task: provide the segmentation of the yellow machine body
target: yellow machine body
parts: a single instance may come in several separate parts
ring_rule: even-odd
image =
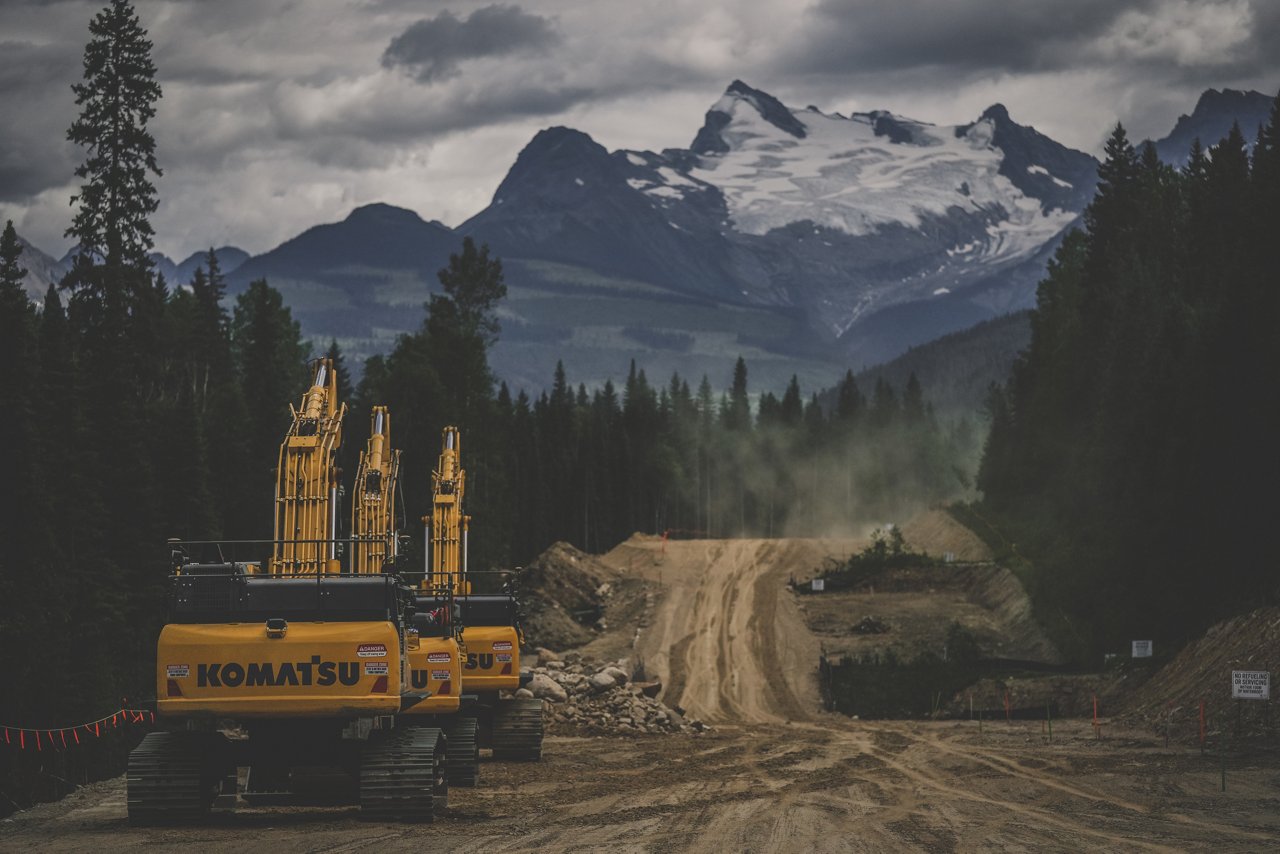
[[[392,622],[290,622],[281,637],[268,637],[264,623],[196,624],[168,624],[162,630],[158,646],[156,681],[159,713],[165,716],[209,716],[233,718],[366,716],[398,713],[405,676],[398,631]]]
[[[407,652],[409,675],[409,691],[414,692],[428,691],[429,696],[406,710],[405,715],[444,714],[456,712],[460,709],[462,688],[462,668],[459,644],[453,637],[440,638],[422,638],[415,643],[411,639]]]
[[[469,693],[495,692],[501,689],[514,690],[520,687],[520,677],[519,640],[517,630],[510,626],[466,626],[463,631],[463,643],[465,650],[462,665],[462,682],[464,690]]]

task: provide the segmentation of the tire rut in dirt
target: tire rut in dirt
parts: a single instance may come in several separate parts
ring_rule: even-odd
[[[436,812],[447,807],[447,743],[440,728],[412,727],[389,735],[381,740],[367,745],[362,755],[359,791],[361,818],[367,820],[432,822]]]
[[[544,732],[542,699],[517,698],[500,702],[494,710],[492,742],[494,759],[503,760],[536,761],[541,759],[542,745]]]

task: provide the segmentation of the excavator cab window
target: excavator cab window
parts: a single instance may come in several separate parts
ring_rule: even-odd
[[[460,607],[464,624],[470,626],[515,626],[517,621],[517,607],[515,597],[505,594],[475,594],[458,597],[457,602]]]

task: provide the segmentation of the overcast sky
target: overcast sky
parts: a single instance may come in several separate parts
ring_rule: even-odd
[[[1033,126],[1066,144],[1095,153],[1117,119],[1137,138],[1164,136],[1206,87],[1255,88],[1273,95],[1280,86],[1280,0],[747,0],[733,4],[694,0],[533,0],[511,3],[416,0],[137,0],[136,7],[150,36],[164,94],[154,126],[162,169],[156,248],[177,258],[216,243],[262,252],[312,225],[343,218],[354,206],[384,200],[454,226],[485,207],[518,152],[539,129],[561,123],[585,131],[609,149],[687,147],[706,112],[734,77],[768,91],[792,107],[817,106],[825,111],[884,109],[937,124],[970,121],[996,100],[1008,106],[1015,121]],[[89,21],[105,0],[0,0],[0,217],[12,218],[21,234],[55,256],[63,252],[78,151],[65,142]]]

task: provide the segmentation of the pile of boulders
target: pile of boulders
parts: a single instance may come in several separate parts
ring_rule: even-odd
[[[709,729],[702,721],[685,717],[680,710],[671,708],[652,696],[655,683],[634,681],[626,667],[627,662],[601,663],[587,660],[579,652],[568,652],[562,657],[546,649],[538,649],[538,664],[532,669],[533,679],[516,694],[544,699],[544,716],[553,729],[574,730],[588,734],[681,733],[699,733]]]

